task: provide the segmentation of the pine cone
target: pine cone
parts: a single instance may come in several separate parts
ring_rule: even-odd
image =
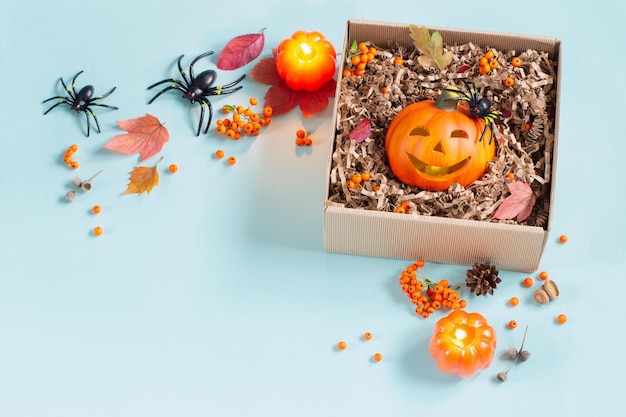
[[[498,276],[498,271],[496,267],[488,262],[483,264],[476,262],[470,270],[467,270],[466,277],[466,285],[477,295],[485,295],[488,293],[492,295],[493,291],[501,280]]]

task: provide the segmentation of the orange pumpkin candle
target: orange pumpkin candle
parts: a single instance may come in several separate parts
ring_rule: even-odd
[[[433,191],[443,191],[455,182],[465,187],[483,176],[495,154],[495,142],[486,138],[480,139],[485,128],[485,121],[481,118],[473,118],[467,105],[459,105],[458,92],[445,90],[437,100],[425,100],[410,105],[397,114],[390,124],[386,134],[386,151],[389,164],[395,176],[404,183]]]
[[[433,335],[429,345],[430,354],[434,358],[439,369],[446,374],[453,374],[463,378],[471,377],[479,371],[488,367],[493,360],[497,339],[495,331],[479,313],[469,313],[463,310],[455,310],[447,316],[440,319],[435,325]]]
[[[278,46],[275,60],[276,70],[278,74],[286,83],[291,90],[299,90],[316,91],[333,78],[336,66],[336,52],[332,44],[319,32],[308,32],[300,30],[295,32],[291,37],[284,40]]]

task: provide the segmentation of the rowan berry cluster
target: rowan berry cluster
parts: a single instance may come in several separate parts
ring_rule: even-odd
[[[78,149],[78,145],[74,144],[72,144],[72,145],[68,147],[66,151],[64,153],[63,159],[64,163],[73,169],[78,169],[79,165],[77,161],[73,160],[72,156]]]
[[[444,308],[455,310],[466,308],[467,302],[461,298],[459,293],[449,285],[448,280],[442,279],[438,282],[433,282],[419,274],[418,270],[426,264],[423,260],[418,260],[403,271],[399,279],[402,290],[416,306],[415,313],[426,319],[437,310]]]
[[[227,117],[216,120],[217,126],[215,131],[219,134],[223,134],[232,139],[241,139],[243,135],[258,136],[262,128],[270,124],[273,111],[272,106],[265,106],[260,114],[253,110],[253,106],[258,105],[258,99],[252,97],[249,101],[250,105],[246,107],[239,105],[224,105],[221,111],[225,114],[232,114],[232,118]]]
[[[301,129],[298,129],[296,133],[296,145],[299,146],[311,146],[312,144],[312,140],[308,135],[308,134],[305,130]]]
[[[355,188],[362,184],[362,182],[371,180],[371,175],[367,172],[357,172],[353,174],[348,182],[348,188]]]
[[[400,205],[395,207],[394,211],[395,213],[404,214],[409,212],[410,205],[409,204],[407,201],[403,201]]]
[[[495,53],[489,49],[479,60],[479,73],[482,75],[488,74],[493,70],[499,68],[499,63],[495,57]]]
[[[367,64],[373,61],[377,52],[376,48],[372,46],[369,46],[367,42],[358,42],[354,41],[348,51],[346,59],[346,67],[343,72],[343,77],[352,76],[360,76],[364,74]]]

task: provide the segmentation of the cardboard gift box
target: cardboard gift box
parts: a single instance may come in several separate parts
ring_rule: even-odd
[[[330,182],[326,190],[324,210],[324,245],[328,252],[412,260],[423,259],[427,261],[471,266],[475,262],[489,261],[501,269],[526,272],[535,271],[539,266],[551,227],[557,149],[560,76],[560,41],[553,37],[523,35],[428,27],[430,31],[438,31],[442,36],[446,46],[472,44],[504,51],[520,51],[533,50],[547,54],[556,64],[556,100],[550,118],[550,127],[554,140],[545,158],[551,166],[547,202],[547,218],[542,227],[511,222],[483,221],[415,214],[400,214],[393,212],[350,207],[329,201]],[[348,20],[342,51],[348,50],[353,41],[369,41],[375,45],[388,48],[399,47],[409,50],[413,47],[408,24],[390,23],[356,20]],[[333,158],[337,145],[337,130],[333,130],[327,173],[330,181]],[[337,107],[342,90],[338,82],[332,126],[337,127],[338,112]],[[347,64],[344,58],[339,70],[339,78]]]

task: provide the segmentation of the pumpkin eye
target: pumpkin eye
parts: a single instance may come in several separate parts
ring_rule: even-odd
[[[417,126],[410,131],[409,136],[422,136],[426,137],[430,136],[430,132],[426,127],[422,126]]]
[[[451,137],[454,138],[467,138],[469,137],[467,132],[463,130],[453,130],[451,133]]]

